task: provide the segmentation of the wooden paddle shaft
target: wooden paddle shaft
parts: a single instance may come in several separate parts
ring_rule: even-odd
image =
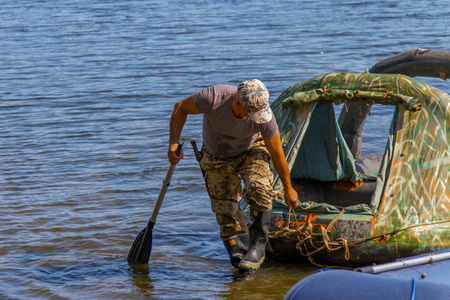
[[[170,181],[174,171],[176,165],[172,164],[170,166],[162,187],[158,198],[152,215],[149,222],[154,223],[155,223],[158,214],[164,197],[168,187],[170,185]],[[183,143],[179,143],[179,144],[176,151],[177,156],[180,156]]]

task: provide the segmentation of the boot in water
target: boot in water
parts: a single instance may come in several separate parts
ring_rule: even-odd
[[[265,257],[265,248],[268,241],[268,231],[271,212],[269,211],[261,211],[251,208],[251,214],[253,221],[249,228],[250,243],[250,247],[248,251],[244,256],[241,261],[239,265],[239,269],[251,270],[255,270],[259,268],[264,261]]]
[[[226,240],[223,240],[224,245],[230,257],[230,261],[233,266],[237,268],[245,254],[247,253],[249,244],[249,238],[247,234],[242,234],[244,235],[238,235]]]

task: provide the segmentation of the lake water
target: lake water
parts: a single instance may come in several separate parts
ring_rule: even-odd
[[[176,169],[153,231],[153,249],[149,264],[141,268],[129,266],[126,257],[133,241],[149,219],[169,166],[167,159],[169,117],[174,103],[207,86],[220,83],[236,85],[246,79],[257,78],[265,82],[271,93],[271,102],[290,85],[330,71],[363,71],[384,58],[414,48],[448,50],[450,1],[331,1],[224,1],[64,0],[58,1],[0,0],[0,213],[1,217],[0,238],[0,299],[281,299],[296,282],[317,269],[309,264],[291,264],[270,260],[250,279],[242,280],[230,265],[205,191],[201,174],[190,145],[186,142],[185,158]],[[390,118],[382,111],[370,116],[369,129],[383,127],[381,134],[366,134],[364,153],[383,151]],[[187,141],[194,139],[201,144],[201,116],[189,117],[182,136]],[[445,81],[424,79],[440,89],[449,90]]]

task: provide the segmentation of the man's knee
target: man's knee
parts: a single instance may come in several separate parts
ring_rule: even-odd
[[[270,180],[266,178],[263,178],[257,181],[253,181],[248,183],[248,187],[245,188],[244,193],[244,198],[248,205],[252,207],[261,211],[267,211],[272,209],[272,191],[273,191]]]
[[[221,200],[212,199],[211,203],[213,212],[216,214],[216,220],[220,227],[220,237],[225,240],[237,235],[242,234],[247,232],[246,225],[244,219],[244,215],[239,206],[237,202],[233,201]]]

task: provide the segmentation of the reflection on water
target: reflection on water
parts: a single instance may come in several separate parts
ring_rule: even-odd
[[[415,48],[447,50],[446,19],[450,4],[445,2],[433,5],[428,1],[271,1],[233,2],[227,1],[120,1],[94,0],[30,1],[2,1],[0,8],[0,72],[0,196],[2,225],[0,229],[1,299],[256,299],[261,298],[280,299],[297,281],[315,270],[315,266],[269,260],[253,277],[245,279],[235,273],[229,263],[192,149],[185,147],[185,158],[176,169],[154,228],[152,255],[147,266],[131,266],[125,261],[131,244],[148,221],[169,166],[166,156],[169,118],[174,103],[204,87],[217,83],[236,84],[246,79],[257,78],[265,82],[271,93],[271,101],[292,84],[330,71],[363,71],[382,59],[396,53]],[[201,143],[201,116],[191,116],[185,127],[183,138]],[[383,137],[370,133],[365,140],[369,152],[381,151],[385,145]],[[372,114],[375,124],[385,121],[385,112]],[[437,87],[445,89],[445,82],[437,82]]]
[[[208,278],[209,284],[203,284],[196,282],[194,287],[192,274],[185,277],[181,274],[187,273],[184,269],[189,266],[184,264],[177,267],[172,264],[167,264],[167,266],[155,266],[151,263],[142,265],[130,264],[130,274],[133,283],[139,290],[141,295],[159,298],[169,298],[174,289],[183,290],[190,290],[191,293],[184,294],[183,299],[207,299],[213,297],[228,299],[276,299],[283,295],[296,283],[303,277],[313,273],[317,268],[305,263],[298,263],[294,264],[268,259],[262,268],[253,274],[245,276],[234,271],[232,267],[228,266],[228,262],[219,263],[218,265],[212,266],[211,262],[203,263],[194,259],[195,262],[196,276],[201,275],[196,279]],[[183,278],[178,278],[175,284],[173,278],[182,276]],[[218,283],[220,280],[221,284],[213,284],[212,282]],[[170,282],[163,283],[166,279]],[[161,291],[158,293],[154,291]]]
[[[147,297],[151,296],[152,292],[154,289],[153,281],[149,275],[150,275],[150,271],[149,266],[148,264],[134,264],[130,263],[130,275],[132,283],[137,287],[139,292],[142,296]]]

